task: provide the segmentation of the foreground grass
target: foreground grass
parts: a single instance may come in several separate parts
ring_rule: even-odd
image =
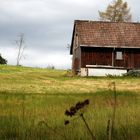
[[[107,126],[107,121],[111,118],[112,114],[113,93],[110,85],[111,81],[116,83],[117,93],[117,107],[115,123],[115,139],[118,140],[128,139],[129,140],[139,140],[140,136],[140,101],[139,103],[140,95],[140,78],[95,78],[67,77],[67,72],[65,71],[34,68],[17,67],[9,66],[0,66],[0,135],[0,139],[3,140],[57,140],[82,140],[91,139],[91,138],[81,119],[78,117],[78,113],[74,118],[70,118],[64,115],[65,110],[79,101],[87,99],[91,100],[89,106],[84,110],[84,114],[91,129],[94,133],[97,139],[102,140],[107,140],[106,130]],[[66,126],[64,124],[64,120],[68,119],[71,123]]]

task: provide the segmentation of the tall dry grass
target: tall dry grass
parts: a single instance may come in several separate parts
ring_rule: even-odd
[[[114,103],[114,95],[112,91],[108,85],[113,81],[115,82],[115,86],[117,90],[117,99],[116,106],[117,110],[115,114],[115,124],[113,129],[115,138],[115,140],[139,140],[140,136],[140,101],[139,103],[140,95],[140,88],[139,84],[140,82],[139,78],[123,78],[119,77],[111,78],[100,78],[94,77],[90,78],[72,77],[65,77],[65,71],[53,70],[41,69],[25,68],[21,67],[21,68],[5,66],[0,66],[0,135],[0,139],[3,140],[87,140],[91,139],[89,132],[86,128],[84,123],[82,119],[79,119],[76,115],[74,118],[70,118],[71,122],[69,125],[65,126],[64,124],[64,120],[69,119],[64,115],[65,110],[71,106],[79,101],[82,101],[86,99],[90,99],[90,104],[84,111],[84,117],[88,124],[88,126],[94,134],[97,140],[108,140],[107,129],[107,122],[109,127],[110,127],[108,120],[112,118],[112,110]]]

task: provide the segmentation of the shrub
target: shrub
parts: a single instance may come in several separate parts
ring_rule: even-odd
[[[140,70],[131,70],[129,71],[125,74],[123,75],[126,76],[139,77],[140,75]]]
[[[7,64],[7,60],[2,57],[0,53],[0,64]]]

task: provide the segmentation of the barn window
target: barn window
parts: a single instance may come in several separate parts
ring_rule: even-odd
[[[117,51],[116,54],[116,59],[118,60],[122,60],[123,58],[123,53],[121,51]]]

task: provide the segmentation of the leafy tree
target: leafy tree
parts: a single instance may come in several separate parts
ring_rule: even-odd
[[[125,2],[122,0],[115,0],[110,4],[108,5],[106,10],[103,12],[99,11],[99,15],[101,20],[105,21],[120,22],[126,22],[131,21],[132,17],[130,13],[130,8],[128,8],[128,6],[127,2]]]
[[[7,64],[7,60],[2,57],[0,53],[0,64]]]

